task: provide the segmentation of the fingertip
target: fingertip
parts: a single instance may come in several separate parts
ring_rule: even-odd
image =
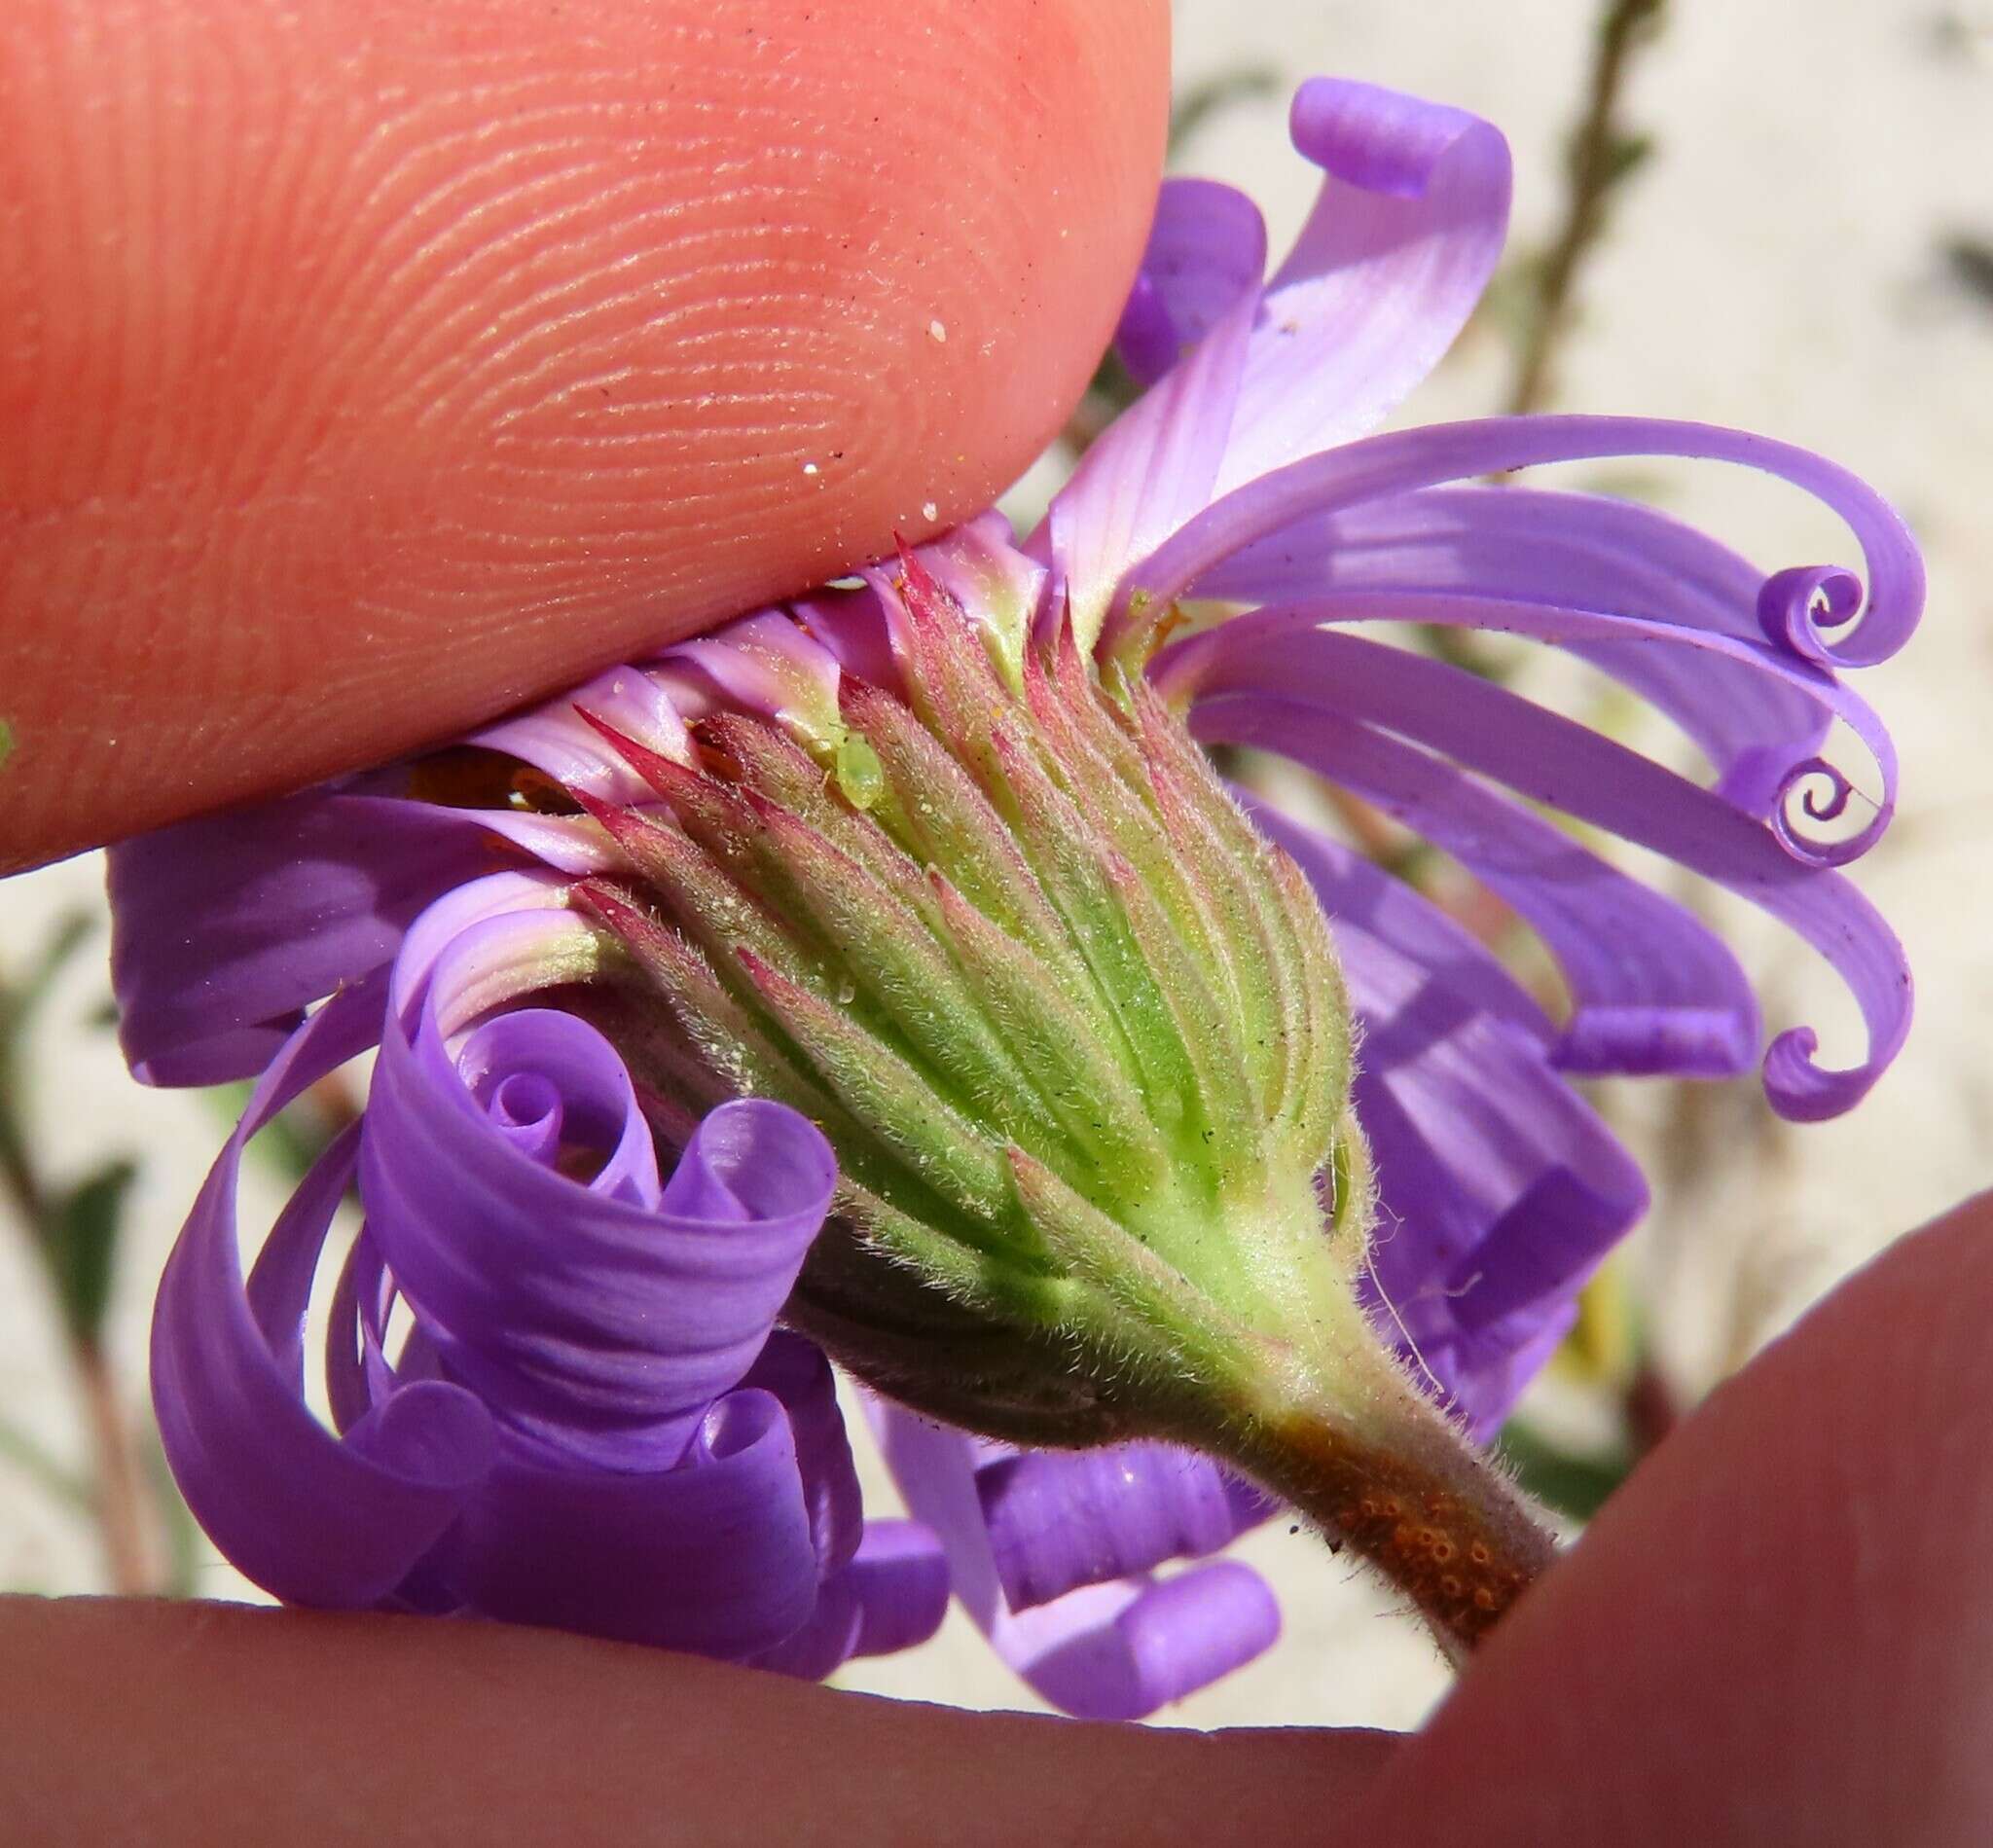
[[[0,204],[29,232],[0,292],[0,392],[17,433],[0,463],[0,634],[6,661],[8,859],[20,864],[245,795],[321,778],[447,735],[602,664],[817,579],[985,505],[1058,427],[1109,335],[1151,208],[1167,112],[1167,9],[1157,0],[985,0],[985,4],[594,0],[552,11],[521,0],[451,0],[413,11],[369,0],[316,13],[221,0],[165,0],[118,32],[82,0],[36,0],[6,28],[20,51],[4,78],[21,158],[0,157]]]
[[[1161,1848],[1308,1832],[1349,1809],[1396,1745],[1387,1734],[1278,1732],[1213,1735],[948,1709],[835,1692],[778,1677],[626,1646],[487,1623],[261,1611],[199,1604],[0,1599],[0,1679],[14,1721],[0,1737],[11,1841],[143,1840],[160,1848],[255,1838],[307,1848],[378,1836],[439,1844],[696,1842],[707,1848],[777,1842],[948,1842],[959,1848],[1003,1848],[1025,1839]],[[325,1800],[327,1775],[337,1775],[339,1801]],[[117,1727],[96,1723],[115,1701]]]
[[[1822,1841],[1979,1843],[1993,1815],[1993,1771],[1982,1747],[1993,1714],[1993,1585],[1983,1564],[1993,1549],[1993,1454],[1977,1381],[1993,1295],[1993,1195],[1983,1195],[1890,1250],[1713,1396],[1630,1480],[1568,1557],[1536,1589],[1373,1793],[1377,1842],[1471,1838],[1484,1848],[1556,1840],[1763,1848]]]

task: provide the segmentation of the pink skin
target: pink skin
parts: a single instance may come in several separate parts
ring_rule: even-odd
[[[1148,228],[1167,113],[1167,8],[1151,0],[438,0],[414,8],[389,0],[174,0],[111,10],[90,0],[15,0],[0,25],[0,221],[10,228],[0,289],[0,714],[13,728],[0,869],[21,866],[231,800],[384,759],[869,557],[981,510],[1058,429],[1110,335]]]
[[[9,1702],[0,1757],[12,1840],[41,1841],[457,1843],[929,1843],[1173,1844],[1253,1839],[1351,1842],[1528,1848],[1548,1841],[1764,1848],[1831,1843],[1975,1844],[1986,1840],[1993,1779],[1982,1745],[1993,1717],[1992,1485],[1978,1378],[1993,1292],[1993,1195],[1909,1239],[1847,1285],[1678,1431],[1483,1651],[1429,1729],[1418,1738],[1287,1731],[1202,1735],[959,1713],[871,1699],[652,1651],[493,1626],[177,1605],[0,1601],[0,1687]]]
[[[0,205],[27,254],[0,275],[0,712],[16,729],[0,865],[24,865],[142,826],[386,756],[870,552],[979,506],[1060,421],[1109,330],[1142,236],[1159,158],[1168,57],[1161,0],[589,0],[562,11],[496,0],[295,9],[197,0],[109,14],[77,0],[25,0],[0,25],[0,108],[31,129],[0,147]],[[1993,1814],[1993,1475],[1976,1387],[1993,1298],[1993,1199],[1970,1203],[1857,1278],[1678,1431],[1497,1637],[1424,1735],[1169,1734],[902,1707],[653,1652],[514,1629],[179,1605],[0,1601],[0,1784],[12,1840],[541,1842],[1203,1842],[1220,1838],[1475,1843],[1981,1842]],[[783,133],[746,106],[779,89]]]

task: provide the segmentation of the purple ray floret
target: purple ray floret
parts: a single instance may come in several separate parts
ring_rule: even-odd
[[[1374,1162],[1378,1226],[1361,1284],[1369,1316],[1464,1429],[1490,1437],[1570,1323],[1584,1280],[1646,1208],[1644,1178],[1570,1079],[1602,1072],[1725,1079],[1758,1068],[1772,1106],[1801,1121],[1851,1108],[1902,1049],[1911,1009],[1902,947],[1846,875],[1895,815],[1898,761],[1886,728],[1845,678],[1901,648],[1921,614],[1922,563],[1897,515],[1845,469],[1783,443],[1710,426],[1628,417],[1504,418],[1374,434],[1465,325],[1500,257],[1510,191],[1506,144],[1476,118],[1359,84],[1317,80],[1294,100],[1293,142],[1324,175],[1317,209],[1270,280],[1258,211],[1229,187],[1169,181],[1117,341],[1144,394],[1094,446],[1032,535],[988,514],[910,558],[631,665],[478,734],[449,776],[432,758],[134,842],[113,853],[114,963],[127,1057],[153,1083],[262,1074],[169,1261],[155,1321],[154,1382],[168,1456],[196,1513],[227,1556],[277,1596],[308,1605],[475,1612],[678,1647],[809,1676],[929,1635],[949,1591],[1042,1697],[1076,1714],[1130,1719],[1193,1690],[1271,1645],[1279,1613],[1256,1575],[1215,1555],[1274,1504],[1209,1458],[1152,1441],[1069,1452],[969,1435],[875,1397],[873,1420],[914,1520],[866,1520],[824,1353],[780,1322],[813,1251],[891,1178],[901,1141],[833,1141],[859,1092],[922,1113],[921,1179],[893,1196],[996,1214],[1071,1130],[1105,1170],[1153,1153],[1105,1044],[1118,1030],[1067,979],[1058,918],[1019,851],[962,845],[1014,793],[1019,839],[1062,814],[1114,835],[1099,877],[1121,893],[1154,839],[1210,849],[1155,727],[1277,753],[1440,848],[1528,925],[1558,967],[1568,1003],[1554,1013],[1452,916],[1309,819],[1247,803],[1326,917],[1360,1039],[1351,1109]],[[1840,516],[1864,564],[1761,564],[1652,509],[1598,495],[1486,483],[1521,466],[1624,455],[1689,457],[1769,472]],[[1802,1023],[1766,1028],[1750,978],[1703,919],[1615,862],[1608,836],[1656,853],[1766,910],[1835,970],[1859,1006],[1866,1045],[1837,1064]],[[1381,624],[1515,635],[1588,663],[1666,719],[1701,761],[1688,775],[1433,656],[1379,641]],[[234,1197],[247,1139],[315,1079],[378,1045],[364,1121],[331,1145],[241,1276]],[[1092,754],[1101,815],[1079,815],[961,678],[960,622],[1060,749]],[[1123,743],[1086,743],[1065,662],[1147,679]],[[1035,986],[1089,1107],[994,1013],[956,1001]],[[330,1428],[308,1406],[301,1327],[319,1272],[338,1272],[324,1373]],[[1159,875],[1181,942],[1251,920]],[[1115,811],[1105,766],[1141,760],[1155,777],[1150,810]],[[677,1036],[630,1013],[632,964],[672,997]],[[1020,1153],[1010,1168],[956,1128],[982,1109]],[[1240,1068],[1255,1099],[1292,1075],[1261,1045]],[[1250,983],[1209,942],[1212,990],[1252,1006]],[[342,1266],[325,1254],[349,1187],[363,1218]],[[892,1018],[869,1056],[852,1023]],[[661,892],[707,932],[659,922]]]

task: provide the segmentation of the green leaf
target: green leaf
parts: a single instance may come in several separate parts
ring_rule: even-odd
[[[98,1339],[110,1297],[125,1197],[137,1172],[134,1163],[121,1157],[104,1165],[66,1193],[59,1202],[45,1236],[45,1255],[66,1320],[79,1342],[92,1345]]]
[[[1521,1420],[1511,1420],[1500,1433],[1499,1449],[1526,1491],[1561,1513],[1579,1521],[1589,1521],[1631,1471],[1632,1460],[1627,1454],[1583,1455],[1568,1451],[1546,1440]]]
[[[46,999],[63,969],[97,927],[95,919],[80,907],[57,918],[18,982],[0,981],[0,1041],[9,1051],[24,1030],[34,1009]]]

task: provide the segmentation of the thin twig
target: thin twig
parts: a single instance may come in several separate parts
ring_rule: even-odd
[[[64,1300],[59,1318],[76,1378],[93,1454],[93,1492],[89,1498],[103,1544],[110,1584],[120,1594],[144,1594],[157,1588],[149,1533],[147,1492],[110,1361],[100,1340]],[[63,1201],[39,1173],[26,1127],[18,1060],[27,1020],[64,961],[87,934],[88,926],[73,918],[58,924],[48,945],[18,987],[0,980],[0,1195],[10,1196],[16,1216],[61,1297],[56,1255],[62,1235]]]
[[[139,1457],[118,1390],[116,1379],[101,1343],[93,1339],[74,1339],[71,1350],[94,1450],[96,1484],[95,1504],[111,1586],[120,1595],[141,1595],[157,1590],[159,1576],[149,1539],[150,1527],[145,1484],[141,1478]]]
[[[1644,144],[1625,135],[1616,120],[1631,55],[1659,20],[1666,0],[1609,0],[1598,33],[1585,114],[1572,139],[1566,215],[1558,236],[1541,262],[1534,311],[1524,341],[1508,409],[1521,416],[1539,410],[1549,394],[1551,360],[1570,323],[1575,283],[1584,260],[1604,229],[1608,198],[1644,151]]]

